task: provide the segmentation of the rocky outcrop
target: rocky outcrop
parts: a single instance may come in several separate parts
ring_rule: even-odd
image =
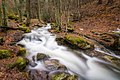
[[[65,41],[71,45],[72,45],[73,48],[88,49],[93,49],[94,47],[93,43],[80,36],[73,34],[67,34],[65,37]]]

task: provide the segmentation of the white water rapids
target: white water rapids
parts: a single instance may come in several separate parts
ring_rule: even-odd
[[[51,28],[50,24],[47,24],[47,26],[40,28],[32,30],[31,33],[28,33],[24,34],[24,38],[19,42],[17,43],[22,45],[26,46],[25,47],[29,52],[29,53],[26,57],[30,60],[32,60],[32,56],[37,55],[37,53],[43,53],[50,56],[51,59],[56,59],[60,61],[60,63],[66,66],[71,74],[75,74],[79,76],[83,77],[84,80],[120,80],[120,71],[116,69],[115,69],[108,63],[98,59],[99,58],[91,57],[90,57],[86,55],[82,52],[79,52],[79,54],[83,55],[84,59],[80,57],[78,57],[74,51],[70,50],[66,47],[58,45],[56,41],[55,42],[56,36],[57,35],[54,35],[47,30]],[[47,70],[42,62],[35,61],[37,64],[37,66],[33,67],[28,67],[34,69]],[[79,79],[81,80],[81,78]]]

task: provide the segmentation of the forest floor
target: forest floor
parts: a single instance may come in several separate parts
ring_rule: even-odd
[[[114,3],[114,5],[110,6],[106,6],[105,4],[97,5],[93,3],[89,4],[83,5],[81,10],[82,14],[84,14],[81,20],[76,22],[73,22],[71,26],[74,30],[74,32],[76,32],[82,34],[87,35],[93,38],[97,38],[96,35],[93,34],[93,32],[102,33],[107,32],[111,32],[117,29],[118,28],[120,28],[120,5],[116,4],[118,3]],[[10,50],[12,52],[13,56],[11,58],[5,59],[1,59],[0,62],[0,80],[27,80],[28,76],[27,75],[24,71],[22,72],[18,71],[16,68],[12,69],[13,70],[8,69],[8,64],[10,64],[14,62],[15,60],[16,62],[17,57],[17,53],[20,48],[20,47],[15,44],[15,43],[21,39],[23,34],[24,34],[24,32],[19,30],[8,30],[4,32],[3,33],[1,29],[0,30],[0,37],[3,37],[4,43],[0,45],[0,50],[4,49],[6,50]],[[11,21],[9,21],[9,26],[12,27],[17,27],[18,25],[19,24],[14,21],[9,20]],[[58,35],[63,36],[65,35],[65,32],[60,32],[62,33],[57,33]]]

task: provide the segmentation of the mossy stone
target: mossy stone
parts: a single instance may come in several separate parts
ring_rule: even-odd
[[[18,29],[24,31],[25,33],[29,33],[31,30],[24,24],[21,25],[23,26],[19,26]]]
[[[15,67],[18,67],[16,68],[20,71],[23,71],[26,67],[28,63],[28,60],[24,58],[20,57],[17,58],[19,59],[15,60],[17,61],[13,63],[8,65],[9,68],[11,69]]]
[[[18,52],[17,51],[17,56],[24,56],[28,53],[27,52],[25,48],[20,48]]]
[[[42,60],[48,57],[44,54],[40,53],[38,53],[37,56],[37,61]]]
[[[90,42],[85,39],[84,38],[77,35],[71,34],[69,34],[65,36],[65,41],[66,41],[72,45],[78,47],[82,49],[90,49],[94,48],[94,45]]]
[[[61,72],[59,73],[58,73],[51,75],[52,80],[77,80],[77,76],[68,74],[69,73]]]
[[[0,50],[0,59],[2,59],[7,58],[12,56],[10,51],[8,50]]]
[[[19,18],[17,15],[13,14],[8,14],[8,19],[14,20],[18,20]]]

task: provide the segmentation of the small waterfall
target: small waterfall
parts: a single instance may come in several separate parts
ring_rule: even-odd
[[[56,35],[52,34],[47,30],[51,28],[50,24],[47,24],[47,26],[40,28],[32,30],[31,33],[28,33],[24,34],[24,38],[19,42],[17,43],[23,45],[24,45],[27,50],[28,50],[29,54],[25,56],[31,61],[33,61],[33,56],[37,55],[38,53],[42,53],[49,56],[51,60],[52,59],[56,59],[59,60],[60,63],[66,66],[70,73],[71,74],[75,74],[84,78],[84,80],[120,80],[120,71],[117,71],[119,70],[113,68],[110,64],[99,59],[94,57],[90,57],[85,54],[81,51],[81,53],[79,50],[79,54],[80,54],[85,58],[83,59],[82,57],[78,57],[74,51],[68,49],[67,47],[56,44],[58,43],[54,40],[56,39]],[[47,70],[45,71],[49,70],[45,67],[45,64],[41,61],[37,61],[35,56],[35,62],[37,65],[33,67],[31,66],[28,67],[31,69]],[[97,49],[95,50],[99,50],[99,51],[101,50]]]

